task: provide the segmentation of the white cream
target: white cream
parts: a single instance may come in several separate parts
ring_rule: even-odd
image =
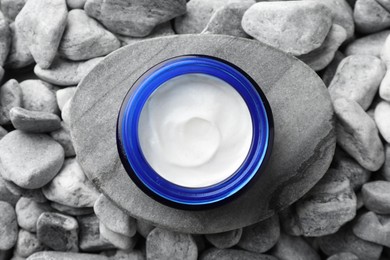
[[[203,187],[219,183],[229,177],[241,166],[249,151],[253,134],[251,117],[247,105],[239,93],[226,82],[215,77],[202,74],[186,74],[172,79],[163,84],[150,96],[141,113],[139,124],[139,139],[142,151],[149,164],[160,176],[173,183],[186,187]]]

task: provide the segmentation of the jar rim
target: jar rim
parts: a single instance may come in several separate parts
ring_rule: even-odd
[[[255,81],[242,70],[233,64],[219,58],[205,55],[184,55],[168,59],[150,68],[131,86],[122,103],[118,117],[116,133],[119,156],[126,171],[135,184],[148,195],[154,199],[167,205],[179,208],[186,208],[193,209],[211,207],[222,204],[238,195],[261,174],[266,165],[272,149],[273,137],[273,122],[272,111],[264,94]],[[209,186],[196,188],[185,187],[171,182],[160,176],[150,165],[143,154],[139,141],[138,132],[138,125],[141,112],[146,102],[155,90],[174,77],[195,73],[205,74],[216,77],[226,82],[238,92],[245,102],[251,115],[253,136],[248,154],[239,168],[227,178],[220,182]]]

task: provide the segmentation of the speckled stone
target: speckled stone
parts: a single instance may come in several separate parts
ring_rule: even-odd
[[[28,231],[21,229],[20,231],[19,229],[18,239],[15,248],[15,252],[18,256],[23,257],[28,257],[34,253],[37,252],[42,251],[46,248],[45,247],[38,239],[36,235],[36,234],[28,232]]]
[[[58,108],[55,95],[52,90],[53,90],[53,86],[46,82],[40,80],[36,80],[32,79],[33,80],[27,80],[20,82],[20,86],[22,90],[23,96],[23,108],[34,111],[41,111],[48,112],[56,114],[58,113]]]
[[[371,33],[379,31],[386,28],[390,26],[390,13],[386,10],[384,6],[379,3],[379,1],[373,0],[357,0],[354,9],[354,19],[357,31],[363,33]]]
[[[344,52],[346,56],[355,55],[370,55],[378,57],[380,57],[381,52],[382,48],[385,43],[386,39],[389,35],[390,34],[390,30],[385,30],[383,31],[371,34],[368,35],[357,39],[349,43],[346,47]]]
[[[13,206],[6,202],[2,201],[0,201],[0,213],[1,211],[0,218],[0,250],[7,250],[13,247],[15,244],[17,240],[18,234],[18,227],[16,219],[16,215]]]
[[[39,217],[42,213],[47,212],[52,212],[53,210],[48,203],[38,203],[28,198],[22,197],[21,197],[17,203],[15,209],[15,210],[17,217],[18,224],[19,226],[27,231],[34,232],[36,232],[36,224]]]
[[[305,65],[282,52],[256,41],[226,36],[203,35],[181,35],[156,38],[126,46],[107,57],[92,70],[79,85],[76,93],[71,102],[71,132],[78,160],[86,174],[98,188],[104,191],[105,195],[133,216],[148,221],[152,224],[187,233],[218,233],[250,225],[272,216],[274,212],[291,204],[301,197],[320,179],[329,167],[335,148],[335,136],[332,105],[327,91],[321,79]],[[229,204],[210,210],[188,211],[174,209],[163,205],[146,196],[129,178],[119,160],[115,135],[117,114],[123,98],[134,81],[151,66],[168,58],[185,54],[202,54],[215,56],[227,60],[240,67],[262,86],[273,110],[275,137],[273,151],[266,174],[262,175],[257,187]],[[99,106],[94,105],[99,101]],[[257,206],[253,207],[254,201]]]
[[[241,238],[238,244],[239,247],[244,249],[248,251],[252,251],[258,253],[262,253],[267,251],[275,245],[278,240],[280,235],[280,231],[279,220],[278,215],[274,215],[274,216],[270,218],[258,223],[244,228]]]
[[[186,0],[166,0],[142,1],[110,0],[87,0],[84,9],[88,15],[95,18],[111,31],[120,34],[129,36],[142,37],[146,36],[151,33],[151,32],[156,25],[166,22],[186,12]]]
[[[269,255],[255,253],[242,250],[234,249],[217,249],[213,248],[206,251],[201,255],[199,259],[202,260],[217,260],[221,259],[248,260],[276,260],[278,259],[274,257]]]
[[[159,259],[182,260],[180,259],[196,260],[198,257],[198,251],[197,246],[194,240],[191,235],[187,234],[182,234],[158,228],[156,228],[149,234],[146,240],[146,251],[147,259],[151,260],[154,259]]]
[[[282,233],[278,241],[273,249],[272,248],[271,254],[275,256],[280,260],[289,260],[293,259],[306,260],[319,260],[321,259],[318,253],[301,237],[296,237],[287,235]]]
[[[26,132],[37,133],[45,133],[57,130],[61,127],[61,119],[55,114],[47,112],[35,111],[28,110],[20,107],[15,107],[10,110],[10,119],[13,126],[17,129],[22,130]]]
[[[229,248],[235,246],[240,241],[242,234],[243,229],[235,229],[237,230],[227,231],[222,233],[210,234],[209,234],[205,236],[208,241],[214,246],[217,248],[222,249]]]

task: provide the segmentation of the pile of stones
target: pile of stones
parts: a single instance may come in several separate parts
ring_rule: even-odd
[[[360,260],[390,259],[390,68],[390,16],[390,3],[384,0],[312,0],[290,1],[218,0],[44,0],[0,0],[0,169],[0,259],[58,260],[143,259],[226,259],[291,260],[297,259]],[[144,39],[175,34],[224,34],[263,42],[297,57],[318,73],[328,88],[336,116],[337,149],[331,166],[324,176],[303,198],[273,217],[251,226],[218,234],[194,235],[166,230],[128,216],[92,185],[78,163],[69,129],[71,100],[81,79],[106,55],[121,47]]]

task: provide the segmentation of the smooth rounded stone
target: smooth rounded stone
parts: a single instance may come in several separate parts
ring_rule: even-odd
[[[174,260],[187,259],[189,260],[198,258],[198,249],[195,241],[193,237],[189,234],[184,234],[166,230],[159,228],[155,228],[148,236],[146,240],[146,255],[148,260],[157,259],[167,259]]]
[[[308,1],[312,1],[321,3],[327,6],[331,11],[333,19],[333,23],[342,26],[346,31],[347,35],[347,39],[351,38],[354,34],[355,27],[353,17],[353,11],[351,7],[346,0],[305,0]]]
[[[252,251],[258,253],[262,253],[267,251],[275,245],[278,240],[280,235],[280,230],[278,214],[277,216],[276,214],[270,218],[253,225],[244,228],[242,234],[241,238],[238,244],[239,247],[248,251]]]
[[[337,148],[335,155],[332,165],[336,170],[340,174],[344,174],[349,180],[351,187],[354,191],[358,191],[361,189],[362,185],[369,181],[371,176],[371,172],[364,168],[359,164],[352,158],[343,151]]]
[[[355,55],[369,55],[373,56],[380,57],[381,53],[381,51],[385,43],[386,39],[389,35],[390,34],[390,30],[386,30],[375,33],[365,36],[357,39],[349,43],[346,47],[344,51],[344,52],[346,56]]]
[[[69,215],[75,216],[88,215],[94,213],[93,208],[89,207],[81,208],[77,208],[64,205],[55,202],[51,202],[51,207],[62,213]]]
[[[26,132],[37,133],[42,133],[51,132],[57,130],[61,127],[61,119],[55,114],[47,112],[35,111],[28,110],[20,107],[15,107],[10,110],[10,119],[13,126],[17,129],[22,130]]]
[[[22,35],[36,63],[42,68],[49,68],[56,55],[59,44],[66,25],[66,20],[68,12],[65,0],[36,0],[34,1],[27,1],[23,8],[17,16],[15,20],[15,25]]]
[[[64,124],[70,128],[71,124],[71,103],[72,99],[71,99],[67,101],[62,108],[61,112],[61,116]]]
[[[84,7],[87,14],[101,22],[106,28],[112,32],[128,36],[143,37],[151,33],[154,27],[170,20],[185,13],[186,11],[186,0],[166,0],[144,1],[135,0],[130,2],[125,0],[87,0]]]
[[[329,86],[337,70],[338,66],[340,63],[345,57],[345,56],[342,52],[338,51],[336,51],[333,59],[323,71],[322,75],[321,77],[326,86]]]
[[[101,222],[111,230],[122,235],[130,237],[134,236],[136,232],[136,220],[128,215],[120,209],[103,194],[101,194],[94,204],[94,211],[97,216]],[[115,215],[115,218],[111,217]]]
[[[329,87],[329,91],[333,101],[341,97],[353,100],[360,104],[363,109],[366,111],[372,102],[386,71],[386,64],[376,57],[367,55],[351,55],[342,60],[338,67],[335,75]]]
[[[53,179],[59,171],[63,164],[64,160],[64,151],[61,145],[48,136],[43,134],[31,134],[18,130],[14,130],[0,140],[0,165],[1,173],[4,179],[11,181],[23,188],[30,189],[34,189],[41,188]]]
[[[320,47],[314,50],[309,53],[299,56],[298,58],[310,66],[313,70],[318,71],[324,69],[333,59],[336,52],[341,45],[346,39],[347,36],[346,31],[341,25],[333,24],[327,36],[324,41]]]
[[[337,143],[362,166],[368,170],[375,171],[379,169],[384,164],[384,149],[378,133],[376,125],[374,121],[355,101],[341,98],[334,101],[334,107],[335,113],[338,119],[336,125]]]
[[[7,250],[13,247],[15,244],[17,240],[18,234],[18,226],[17,224],[15,211],[12,205],[6,202],[2,201],[0,201],[0,213],[1,211],[0,218],[0,250]]]
[[[69,9],[83,9],[85,4],[86,0],[66,0],[67,5]]]
[[[132,216],[171,230],[196,234],[218,233],[254,224],[273,215],[277,211],[290,205],[304,195],[323,175],[329,167],[335,148],[335,137],[333,111],[328,92],[320,78],[302,62],[260,42],[241,38],[218,35],[201,34],[197,35],[179,35],[156,38],[126,46],[109,55],[90,72],[79,85],[71,105],[71,132],[78,159],[86,174],[105,195]],[[116,114],[130,86],[150,67],[169,58],[190,54],[198,54],[209,55],[226,60],[240,67],[261,85],[273,111],[275,135],[272,154],[269,160],[267,174],[262,175],[255,189],[248,189],[246,193],[227,204],[214,209],[192,211],[180,210],[165,206],[146,196],[129,178],[119,159],[115,138],[116,124]]]
[[[301,260],[319,260],[321,259],[316,250],[311,247],[303,238],[299,237],[292,236],[282,233],[278,241],[273,249],[272,248],[271,254],[280,260],[300,259]]]
[[[327,260],[359,260],[359,259],[355,254],[348,252],[340,252],[342,253],[338,253],[334,254],[326,259]]]
[[[362,190],[363,199],[365,207],[370,210],[376,213],[381,214],[390,214],[390,182],[378,180],[379,181],[375,181],[369,182],[363,185]]]
[[[39,80],[32,79],[30,80],[25,80],[19,83],[22,90],[23,96],[23,108],[34,111],[39,111],[52,113],[57,114],[58,112],[58,108],[55,95],[52,90],[53,86],[46,82]]]
[[[245,0],[241,2],[237,1],[229,1],[223,6],[218,9],[214,12],[206,26],[202,32],[203,33],[219,34],[228,35],[247,38],[248,36],[243,29],[241,25],[241,21],[244,14],[247,9],[252,5],[256,3],[254,0]]]
[[[66,88],[60,89],[56,91],[56,96],[59,109],[62,110],[66,102],[70,100],[74,95],[77,89],[77,87],[68,87]]]
[[[334,233],[341,228],[340,227],[354,218],[356,214],[356,205],[357,203],[355,194],[347,177],[336,170],[330,169],[325,175],[304,197],[296,203],[296,214],[298,222],[304,236],[316,237]]]
[[[1,0],[0,8],[2,13],[11,21],[15,20],[15,18],[25,4],[27,0]]]
[[[235,229],[237,230],[228,231],[221,233],[211,234],[207,234],[205,237],[211,244],[217,248],[222,249],[229,248],[235,246],[240,241],[242,234],[243,230],[241,229]]]
[[[41,214],[37,222],[37,236],[40,242],[52,249],[58,251],[67,251],[76,252],[79,250],[78,245],[78,223],[76,219],[70,216],[65,215],[58,213],[44,212],[46,213]]]
[[[0,174],[0,201],[4,201],[14,206],[15,206],[20,197],[20,195],[15,194],[8,189],[6,184],[5,183],[4,179],[3,179]]]
[[[41,189],[26,189],[22,188],[15,184],[11,181],[6,181],[8,180],[3,179],[3,181],[5,185],[11,193],[15,195],[20,197],[21,196],[32,199],[33,200],[39,203],[43,203],[47,201],[47,200],[43,194]]]
[[[56,85],[63,86],[68,86],[77,85],[82,79],[94,66],[102,60],[102,58],[93,58],[89,60],[85,61],[71,61],[59,58],[56,58],[48,69],[43,69],[37,64],[34,68],[34,73],[41,79],[45,81]],[[89,47],[83,47],[84,52],[85,54],[85,50],[94,50]],[[104,39],[105,38],[98,38],[104,40]],[[90,35],[87,36],[91,37]],[[81,55],[78,56],[81,57]]]
[[[16,69],[25,67],[33,63],[35,61],[34,60],[28,47],[19,29],[15,25],[15,23],[11,23],[13,24],[10,24],[10,30],[12,37],[11,45],[8,57],[7,57],[5,65],[8,68]]]
[[[202,253],[199,259],[202,260],[220,260],[218,259],[234,260],[278,260],[275,257],[268,255],[249,252],[243,250],[233,249],[220,249],[212,248]]]
[[[381,136],[385,139],[387,143],[390,143],[390,103],[389,103],[385,101],[381,101],[376,105],[375,112],[375,121],[378,129],[381,134]]]
[[[359,259],[372,260],[378,260],[382,252],[383,246],[367,241],[361,239],[355,235],[353,233],[350,225],[342,227],[337,233],[321,237],[318,240],[321,249],[325,254],[329,256],[342,252],[349,252],[355,254]]]
[[[83,170],[78,163],[76,159],[67,159],[64,163],[63,167],[53,180],[47,185],[42,189],[44,194],[46,198],[57,203],[68,206],[73,207],[79,208],[88,207],[93,207],[93,206],[99,195],[99,194],[84,174]]]
[[[119,40],[111,32],[107,30],[95,20],[87,15],[84,10],[78,9],[74,9],[69,12],[67,20],[67,25],[59,47],[58,52],[65,58],[76,61],[89,59],[103,56],[119,48],[120,44]],[[67,85],[73,85],[78,83],[71,82]],[[95,63],[92,62],[92,65],[86,67],[92,68]],[[77,66],[77,64],[72,66]]]
[[[388,247],[390,247],[390,242],[388,238],[390,235],[390,218],[387,216],[378,215],[371,211],[361,215],[356,221],[353,225],[353,233],[360,238],[364,240],[372,242]]]
[[[374,0],[357,0],[354,9],[354,19],[357,32],[366,33],[371,33],[383,30],[390,26],[390,14],[378,1]]]
[[[260,2],[251,6],[245,13],[242,20],[242,26],[245,32],[254,38],[260,41],[294,55],[301,55],[306,54],[320,47],[324,41],[332,25],[332,17],[330,9],[323,4],[317,2],[307,1],[288,1],[284,2]]]
[[[108,228],[104,223],[100,222],[99,223],[99,229],[100,235],[104,240],[108,241],[117,248],[125,250],[129,250],[133,249],[135,245],[138,240],[138,236],[129,237],[113,231]]]
[[[175,33],[170,22],[167,22],[156,26],[153,30],[148,36],[140,38],[139,37],[135,37],[120,35],[116,35],[116,37],[120,40],[121,44],[121,46],[125,46],[133,43],[147,39],[172,35],[176,34]]]
[[[32,255],[27,259],[30,260],[108,260],[108,258],[104,256],[95,254],[78,253],[66,252],[42,251],[44,252],[38,252]]]
[[[10,79],[0,87],[0,124],[8,124],[10,121],[10,112],[11,108],[16,107],[22,106],[22,91],[20,87],[18,82],[14,79]]]
[[[136,222],[137,227],[137,231],[142,237],[146,238],[151,231],[156,227],[152,225],[152,224],[146,221],[139,219],[137,219]]]
[[[18,237],[15,248],[15,252],[18,256],[27,258],[31,255],[36,252],[42,251],[46,248],[45,247],[38,239],[36,235],[25,230],[21,229],[19,232]]]
[[[42,213],[47,212],[52,212],[53,210],[48,203],[38,203],[28,198],[22,197],[21,197],[17,203],[15,209],[16,214],[18,223],[19,226],[27,231],[31,232],[35,232],[37,231],[36,224],[39,217]]]
[[[385,180],[390,181],[390,145],[388,144],[386,144],[385,149],[385,162],[382,168],[381,169],[381,174],[384,178]]]
[[[116,247],[100,236],[99,225],[99,220],[94,213],[89,215],[81,216],[78,217],[79,229],[79,246],[82,251],[87,252],[99,252],[103,250],[113,249]]]
[[[138,250],[127,251],[121,250],[115,250],[113,253],[111,250],[110,254],[106,255],[109,257],[109,260],[145,260],[146,258],[145,254],[142,252]],[[108,252],[110,251],[105,251]]]
[[[9,53],[10,49],[11,38],[9,26],[8,22],[4,16],[2,12],[0,12],[0,66],[3,66]]]
[[[75,152],[70,134],[70,131],[68,127],[65,123],[61,122],[61,128],[57,130],[50,133],[51,137],[56,141],[61,144],[65,152],[65,157],[73,157],[76,155]]]

